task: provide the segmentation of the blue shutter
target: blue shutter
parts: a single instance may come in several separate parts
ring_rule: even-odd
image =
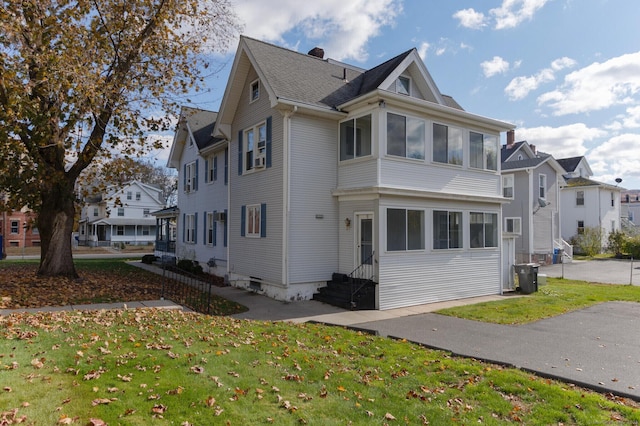
[[[183,243],[186,242],[186,215],[187,214],[183,213],[182,222],[182,239]]]
[[[267,220],[266,213],[266,204],[262,203],[264,204],[261,204],[260,217],[260,236],[263,238],[267,236],[266,231],[266,218]]]
[[[207,231],[208,233],[207,226],[207,215],[206,210],[203,214],[204,218],[203,223],[203,236],[204,234],[203,241],[203,245],[207,246]]]
[[[228,183],[228,148],[225,148],[224,157],[224,184],[227,185]]]
[[[272,145],[271,147],[272,141],[272,119],[273,118],[269,117],[266,120],[266,168],[270,168],[272,164],[271,157]]]
[[[227,247],[227,243],[228,225],[228,211],[226,208],[224,211],[225,217],[224,228],[224,232],[223,237],[224,237],[223,241],[224,247]]]
[[[217,161],[218,157],[216,155],[213,159],[213,179],[214,181],[217,180]]]
[[[238,141],[239,139],[238,146],[238,175],[242,175],[243,169],[243,132],[239,130],[238,135]]]
[[[208,159],[205,159],[205,169],[204,182],[207,183],[208,181],[208,177],[209,163]]]
[[[194,232],[193,230],[194,235],[194,239],[193,243],[196,244],[197,242],[197,228],[198,214],[196,211],[194,214]]]
[[[217,238],[217,222],[215,221],[215,217],[217,213],[218,212],[214,210],[213,213],[214,219],[212,227],[212,233],[213,233],[212,237],[213,241],[212,242],[214,247],[216,246]]]
[[[198,188],[198,175],[199,177],[198,168],[198,164],[199,162],[196,158],[195,165],[195,171],[194,188],[192,189],[197,190]]]
[[[242,206],[241,207],[241,236],[245,237],[246,219],[246,206],[244,205]]]

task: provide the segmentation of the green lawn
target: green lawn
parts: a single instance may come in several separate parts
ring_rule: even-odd
[[[503,324],[521,324],[555,316],[603,302],[614,301],[621,301],[640,302],[640,286],[597,284],[558,278],[547,278],[547,285],[539,287],[539,291],[523,297],[516,297],[494,302],[489,302],[452,308],[441,310],[437,313],[473,320]]]
[[[247,425],[270,424],[282,425],[459,424],[500,424],[555,425],[604,424],[637,425],[640,420],[637,404],[538,377],[528,373],[471,360],[452,357],[445,352],[429,350],[413,344],[317,324],[295,324],[250,321],[163,310],[112,311],[23,314],[0,317],[0,424],[68,424],[151,425],[155,424],[194,425]]]

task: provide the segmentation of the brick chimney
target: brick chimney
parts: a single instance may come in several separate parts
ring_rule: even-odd
[[[507,132],[507,148],[510,149],[512,148],[515,142],[515,130],[512,129]]]
[[[316,57],[322,59],[324,58],[324,51],[322,48],[318,47],[315,47],[309,51],[308,54],[308,55]]]
[[[536,145],[531,144],[529,145],[535,156],[536,154],[537,156],[537,152]]]

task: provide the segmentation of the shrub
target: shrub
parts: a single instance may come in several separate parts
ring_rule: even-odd
[[[154,255],[149,254],[142,256],[141,262],[147,264],[151,264],[155,261],[158,260],[158,257]]]
[[[193,274],[198,275],[203,273],[203,269],[201,265],[199,265],[199,262],[190,260],[188,259],[182,259],[178,261],[177,266],[180,269]]]
[[[618,258],[622,257],[623,249],[625,242],[626,238],[625,234],[621,231],[614,231],[609,234],[607,240],[607,250],[612,253]]]
[[[573,246],[577,248],[577,253],[583,254],[589,256],[594,256],[602,251],[602,230],[598,227],[585,227],[583,233],[576,235],[575,238],[576,244]]]
[[[625,253],[627,253],[635,259],[640,259],[640,237],[637,236],[632,238],[627,238],[624,242],[622,249]]]

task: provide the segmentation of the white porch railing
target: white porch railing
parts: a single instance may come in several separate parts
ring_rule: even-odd
[[[564,240],[565,239],[560,238],[559,240],[554,240],[554,247],[562,250],[563,255],[561,259],[562,263],[570,263],[573,258],[573,246]]]

